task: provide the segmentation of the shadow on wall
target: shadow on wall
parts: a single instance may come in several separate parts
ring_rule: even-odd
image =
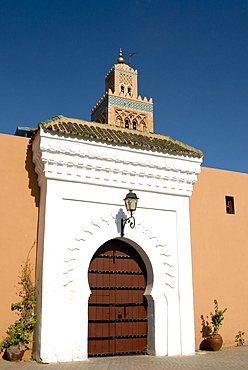
[[[200,344],[199,348],[200,350],[204,350],[208,349],[207,339],[206,339],[211,332],[211,327],[208,320],[208,316],[206,320],[205,319],[203,315],[201,315],[201,322],[202,330],[200,331],[202,335],[203,340],[202,341]]]
[[[115,221],[117,230],[118,233],[121,234],[121,221],[122,219],[126,219],[127,217],[125,213],[121,207],[116,215]]]
[[[40,193],[40,189],[38,185],[38,177],[35,171],[35,167],[33,162],[32,159],[32,147],[30,143],[27,148],[25,164],[25,169],[27,170],[28,174],[29,182],[28,186],[31,190],[31,196],[33,196],[35,200],[35,203],[36,207],[39,207]]]

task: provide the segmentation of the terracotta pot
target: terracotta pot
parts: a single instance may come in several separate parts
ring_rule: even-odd
[[[6,348],[3,357],[3,359],[10,361],[21,361],[25,352],[28,348],[22,343],[20,342],[19,344],[15,345],[11,345],[10,347]]]
[[[207,339],[203,339],[201,343],[200,344],[199,349],[205,351],[203,350],[208,350],[208,348]]]
[[[223,341],[221,335],[217,334],[213,334],[207,337],[207,342],[208,350],[214,351],[218,351],[222,347]]]

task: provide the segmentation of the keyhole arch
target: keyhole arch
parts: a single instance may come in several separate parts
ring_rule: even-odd
[[[145,263],[135,248],[121,238],[117,238],[104,243],[95,253],[91,260],[89,267],[88,276],[91,293],[89,300],[89,321],[88,325],[89,331],[88,342],[89,356],[110,355],[144,354],[147,353],[147,335],[148,331],[147,318],[147,300],[144,294],[147,287],[147,271]]]

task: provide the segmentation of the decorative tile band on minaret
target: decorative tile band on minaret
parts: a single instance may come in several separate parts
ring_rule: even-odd
[[[120,49],[119,56],[117,59],[117,64],[114,65],[105,77],[105,93],[92,110],[91,115],[91,120],[96,122],[109,124],[136,130],[149,132],[153,132],[153,102],[150,97],[149,101],[146,97],[142,98],[138,93],[138,72],[125,63],[123,58],[122,49]]]

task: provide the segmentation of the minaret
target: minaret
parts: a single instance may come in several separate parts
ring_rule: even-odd
[[[91,120],[96,122],[105,123],[122,127],[143,131],[153,132],[153,106],[152,97],[148,100],[146,97],[142,98],[138,94],[138,72],[125,63],[122,53],[120,48],[119,56],[117,60],[117,64],[114,65],[105,77],[105,93],[92,110],[91,115]]]

